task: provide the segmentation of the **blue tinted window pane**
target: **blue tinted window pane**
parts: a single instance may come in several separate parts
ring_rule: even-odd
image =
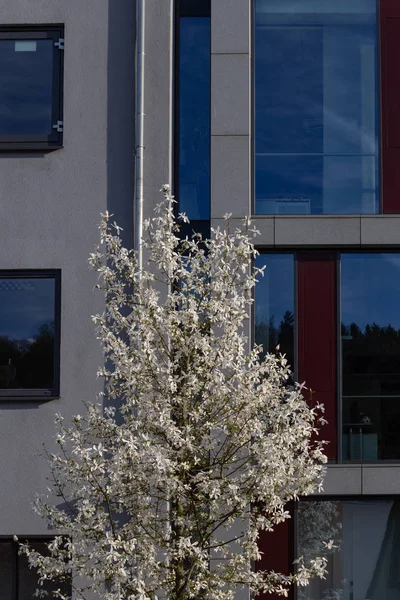
[[[377,176],[378,158],[378,133],[376,55],[376,0],[280,0],[256,0],[255,33],[255,146],[256,214],[330,214],[375,213],[378,209]]]
[[[191,220],[208,220],[210,216],[210,17],[181,17],[180,22],[179,124],[179,211],[186,213]]]
[[[294,366],[294,257],[290,254],[263,254],[256,257],[255,266],[259,268],[265,266],[264,277],[260,276],[255,291],[255,343],[263,345],[264,352],[275,352],[276,346],[280,344],[280,351],[286,354],[290,365]]]
[[[360,460],[389,459],[400,458],[400,329],[400,255],[392,253],[376,254],[343,254],[341,261],[341,311],[343,406],[343,459]]]
[[[48,135],[52,133],[52,105],[53,65],[54,40],[47,39],[43,40],[0,40],[0,135]]]
[[[0,389],[27,389],[54,388],[54,382],[55,278],[33,278],[29,279],[17,278],[0,278]]]

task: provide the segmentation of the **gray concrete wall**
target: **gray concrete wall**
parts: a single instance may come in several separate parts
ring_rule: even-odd
[[[44,461],[38,457],[43,441],[51,446],[55,412],[62,412],[66,418],[82,410],[81,400],[94,400],[97,387],[96,370],[101,361],[101,350],[96,340],[90,316],[102,307],[102,297],[93,291],[96,276],[88,270],[87,258],[98,240],[97,226],[100,213],[108,208],[124,228],[125,243],[132,245],[134,137],[134,82],[135,2],[131,0],[9,0],[2,3],[1,24],[65,24],[64,125],[64,148],[48,153],[41,152],[0,154],[0,269],[27,269],[58,268],[62,270],[61,394],[59,399],[48,402],[1,402],[0,410],[0,535],[46,533],[46,525],[33,515],[30,502],[35,493],[46,491]]]

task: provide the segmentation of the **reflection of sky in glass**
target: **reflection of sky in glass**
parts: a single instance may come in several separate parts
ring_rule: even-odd
[[[54,322],[55,284],[54,278],[16,279],[10,279],[0,278],[0,337],[6,337],[16,340],[22,340],[31,339],[38,334],[39,329],[43,324]]]
[[[400,329],[400,254],[388,253],[380,254],[341,254],[341,298],[342,322],[347,325],[354,322],[363,330],[367,324],[375,323],[381,326],[392,325],[395,329]]]
[[[338,0],[256,0],[255,57],[256,207],[257,214],[268,213],[374,213],[377,209],[377,124],[376,25],[375,0],[355,0],[343,2]]]
[[[53,57],[53,39],[34,40],[35,47],[31,44],[26,46],[18,46],[19,40],[0,40],[0,135],[33,134],[49,135],[52,131],[52,79]]]
[[[282,352],[287,353],[289,361],[293,365],[293,323],[289,324],[287,321],[288,313],[294,314],[294,258],[292,254],[262,254],[256,257],[255,265],[258,269],[266,265],[263,277],[259,276],[255,292],[255,330],[256,342],[264,345],[264,351],[274,351],[276,344],[280,343]]]
[[[206,220],[210,218],[210,17],[180,17],[180,51],[179,100],[179,210],[186,213],[191,220]]]

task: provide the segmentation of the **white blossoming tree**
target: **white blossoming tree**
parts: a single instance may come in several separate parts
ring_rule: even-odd
[[[240,586],[255,593],[276,591],[284,596],[295,581],[304,585],[311,574],[323,575],[325,560],[317,557],[306,567],[298,563],[296,573],[290,576],[253,569],[260,555],[257,543],[260,530],[272,530],[274,525],[290,517],[285,508],[288,502],[321,486],[323,445],[314,439],[322,417],[321,407],[310,408],[302,397],[302,386],[288,384],[289,367],[284,356],[267,355],[262,361],[259,346],[249,350],[245,329],[251,308],[254,284],[261,272],[250,268],[256,252],[251,241],[256,233],[247,221],[241,230],[230,231],[229,217],[224,230],[213,231],[211,240],[201,240],[199,236],[181,241],[168,188],[154,218],[146,223],[142,249],[145,257],[143,268],[134,252],[122,247],[118,229],[105,214],[101,226],[101,244],[90,260],[99,275],[99,287],[106,295],[105,313],[94,318],[105,353],[106,368],[100,369],[106,388],[100,404],[86,405],[84,416],[76,416],[72,424],[65,424],[61,416],[57,420],[58,453],[47,453],[52,475],[51,486],[57,501],[41,497],[35,507],[60,534],[50,543],[48,556],[42,556],[27,546],[21,546],[44,583],[50,578],[61,582],[57,597],[69,598],[62,583],[71,578],[75,596],[114,600],[195,599],[230,600]]]

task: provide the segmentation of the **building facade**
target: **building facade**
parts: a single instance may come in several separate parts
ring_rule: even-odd
[[[108,209],[123,226],[126,243],[132,246],[134,177],[134,79],[136,10],[132,0],[75,0],[19,0],[2,3],[0,25],[0,147],[1,210],[0,335],[0,596],[1,600],[25,600],[32,598],[37,582],[12,541],[14,534],[39,544],[50,535],[46,523],[38,518],[31,508],[36,493],[46,493],[46,462],[41,456],[43,443],[52,450],[55,413],[62,413],[68,419],[82,411],[82,400],[94,400],[98,387],[96,372],[103,357],[89,317],[102,308],[102,298],[93,290],[97,279],[88,266],[88,257],[98,240],[97,226],[101,213]]]
[[[180,208],[191,218],[190,229],[207,233],[222,223],[226,212],[239,221],[250,213],[258,229],[259,265],[266,265],[266,274],[256,289],[251,336],[271,351],[279,344],[293,366],[296,379],[307,382],[314,398],[324,403],[328,422],[320,436],[327,440],[328,467],[323,494],[292,507],[294,518],[260,540],[264,556],[259,566],[287,572],[298,555],[311,556],[328,536],[334,539],[337,549],[328,556],[328,579],[292,593],[299,599],[394,600],[400,597],[397,531],[400,524],[400,282],[400,145],[398,65],[400,61],[400,0],[95,0],[18,0],[3,3],[0,27],[0,175],[2,198],[0,292],[0,408],[2,415],[0,433],[0,600],[30,599],[34,581],[11,539],[14,534],[41,544],[50,534],[32,512],[30,499],[47,488],[45,464],[39,455],[43,441],[51,449],[55,413],[68,417],[81,411],[81,401],[95,398],[95,374],[102,357],[89,316],[101,308],[101,299],[93,290],[95,280],[86,260],[96,243],[98,215],[108,209],[124,229],[124,242],[131,247],[138,239],[142,220],[152,215],[162,183],[170,183]]]

